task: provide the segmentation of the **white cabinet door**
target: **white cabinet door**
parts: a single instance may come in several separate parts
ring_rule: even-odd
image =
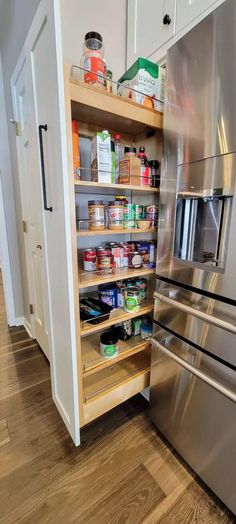
[[[194,19],[198,17],[202,14],[208,9],[216,3],[216,0],[177,0],[176,17],[176,34],[189,24],[194,21]]]
[[[127,65],[128,67],[139,57],[149,58],[155,51],[168,41],[175,33],[175,8],[176,0],[148,0],[148,2],[144,0],[128,0],[127,42]]]
[[[37,149],[38,158],[35,162],[35,167],[39,166],[39,176],[41,184],[41,195],[43,206],[44,241],[46,261],[46,274],[49,299],[49,316],[48,321],[50,364],[53,399],[76,445],[80,444],[79,410],[75,321],[70,216],[69,181],[67,159],[67,145],[63,66],[61,35],[60,4],[57,0],[41,0],[20,58],[29,62],[29,66],[32,88],[32,101],[34,108],[34,138]],[[39,126],[43,126],[42,131],[42,146],[40,149]],[[47,201],[47,207],[43,194],[43,174]],[[42,152],[44,159],[44,171],[42,160]]]

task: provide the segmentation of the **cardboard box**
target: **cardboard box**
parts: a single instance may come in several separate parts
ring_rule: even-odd
[[[165,88],[166,80],[164,68],[150,61],[143,58],[138,58],[136,61],[118,81],[122,85],[118,86],[117,93],[122,96],[132,99],[136,102],[155,109],[163,113],[164,107]],[[132,91],[130,88],[134,89],[136,91]]]
[[[96,171],[92,171],[92,181],[95,181],[103,183],[111,183],[112,176],[111,171],[111,138],[110,134],[106,131],[97,132],[92,140],[91,147],[91,169]]]

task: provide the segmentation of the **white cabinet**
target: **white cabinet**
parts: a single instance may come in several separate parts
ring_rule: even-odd
[[[128,16],[127,25],[128,29],[127,38],[127,64],[128,68],[138,57],[148,57],[154,53],[158,48],[166,43],[175,33],[175,8],[176,0],[150,0],[147,2],[144,0],[128,0]]]
[[[186,27],[198,17],[202,15],[209,8],[216,3],[216,0],[177,0],[176,21],[176,33],[177,33]]]

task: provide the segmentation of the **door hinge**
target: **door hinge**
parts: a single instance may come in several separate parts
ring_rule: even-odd
[[[27,233],[27,223],[24,219],[22,223],[23,225],[23,232],[26,233]]]
[[[11,122],[15,127],[16,136],[20,136],[21,134],[21,130],[20,123],[15,120],[11,118],[10,120],[10,124]]]
[[[34,314],[34,308],[33,304],[30,304],[29,307],[31,316],[32,315]]]

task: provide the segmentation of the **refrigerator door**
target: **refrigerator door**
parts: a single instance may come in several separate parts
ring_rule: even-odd
[[[150,417],[163,434],[188,463],[229,508],[236,514],[236,499],[235,495],[236,475],[236,373],[232,370],[197,350],[191,345],[172,335],[168,331],[160,330],[153,340],[151,375]]]
[[[236,0],[227,0],[187,34],[167,52],[167,94],[164,115],[164,150],[160,194],[160,213],[158,235],[157,264],[157,275],[208,291],[212,289],[216,294],[236,300],[236,281],[233,277],[236,254],[236,246],[233,226],[236,222],[235,182],[236,164],[236,109],[235,100],[236,78],[236,32]]]

